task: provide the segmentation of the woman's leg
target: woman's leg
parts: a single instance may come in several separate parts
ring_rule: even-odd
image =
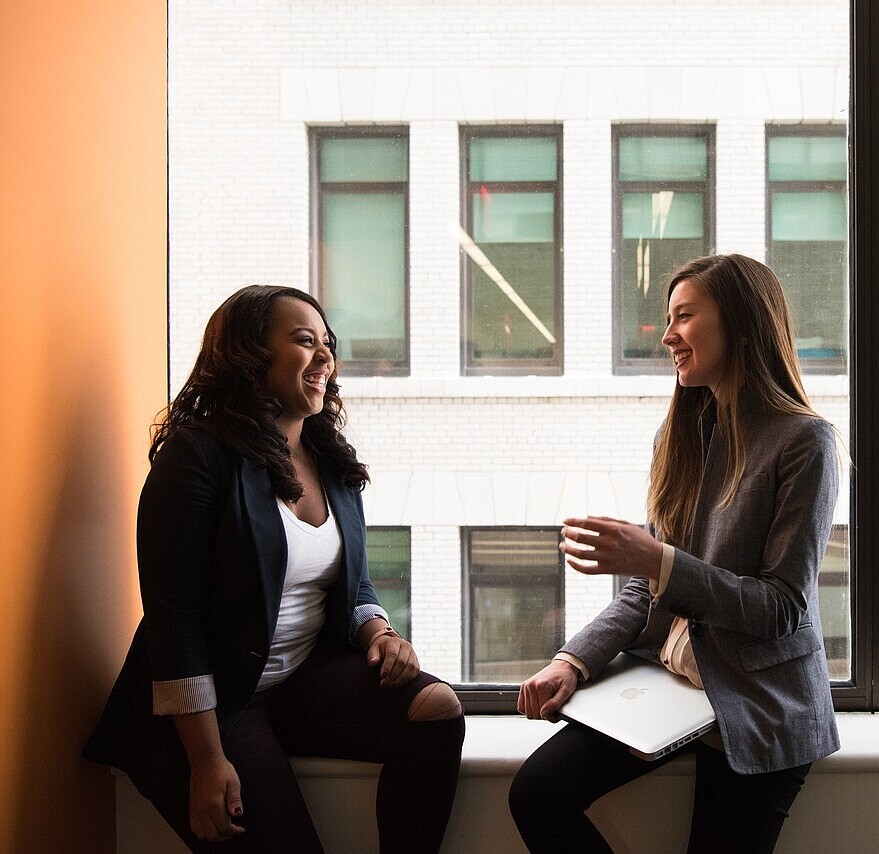
[[[771,773],[748,775],[737,774],[730,768],[724,753],[699,743],[696,749],[697,766],[693,817],[688,851],[693,854],[735,854],[745,851],[749,854],[769,854],[773,851],[784,822],[810,768],[809,764]]]
[[[382,853],[438,852],[446,828],[455,792],[465,725],[455,695],[434,677],[423,673],[403,687],[380,688],[378,669],[367,667],[363,654],[357,651],[319,649],[279,688],[274,708],[274,721],[279,737],[289,754],[356,759],[381,763],[376,810]]]
[[[583,812],[599,797],[659,767],[678,755],[680,751],[651,763],[633,756],[625,745],[592,729],[569,724],[535,751],[523,764],[513,781],[509,796],[510,809],[523,840],[532,854],[552,854],[600,852],[610,852],[611,848]]]

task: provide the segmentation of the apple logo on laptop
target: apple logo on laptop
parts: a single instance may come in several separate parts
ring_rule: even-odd
[[[628,688],[623,690],[620,694],[620,696],[626,699],[631,700],[637,699],[641,694],[645,693],[647,689],[637,688]]]

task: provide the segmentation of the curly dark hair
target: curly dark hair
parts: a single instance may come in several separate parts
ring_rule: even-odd
[[[181,427],[198,427],[209,431],[240,454],[265,464],[273,489],[284,500],[297,501],[304,491],[297,478],[287,441],[276,420],[281,411],[280,401],[262,391],[272,356],[266,344],[274,303],[278,298],[292,298],[304,301],[316,309],[327,327],[330,349],[335,361],[337,340],[330,328],[324,311],[315,298],[303,291],[288,286],[250,285],[240,289],[225,300],[209,319],[194,367],[181,390],[153,426],[149,457],[151,463],[166,439]],[[345,484],[362,490],[369,479],[367,470],[341,432],[345,422],[345,410],[338,392],[337,363],[327,381],[322,411],[305,419],[302,430],[302,442],[309,451],[324,459]]]

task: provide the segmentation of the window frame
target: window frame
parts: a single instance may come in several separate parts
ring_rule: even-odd
[[[819,137],[841,137],[845,140],[847,127],[842,123],[768,123],[765,127],[765,230],[766,264],[775,270],[772,249],[772,202],[773,192],[793,192],[839,191],[846,192],[846,181],[818,180],[792,180],[782,181],[770,179],[769,143],[771,139],[782,137],[814,138]],[[801,359],[800,364],[802,374],[823,375],[839,375],[845,373],[845,369],[840,369],[837,359]],[[851,234],[846,238],[850,244]],[[846,247],[851,256],[850,247]]]
[[[525,189],[545,191],[552,187],[554,202],[553,238],[555,259],[554,288],[553,334],[556,339],[552,358],[545,362],[521,360],[484,359],[471,360],[467,341],[474,312],[470,270],[471,262],[463,248],[459,249],[460,261],[460,376],[559,376],[564,374],[564,337],[563,200],[563,126],[556,123],[536,124],[484,125],[459,124],[460,200],[460,224],[468,234],[472,235],[473,227],[470,208],[470,140],[477,138],[507,138],[554,137],[556,141],[556,178],[554,182],[542,181],[491,182],[505,186],[514,184]]]
[[[321,247],[322,243],[321,225],[323,217],[323,202],[325,186],[321,179],[321,142],[330,139],[367,139],[396,137],[405,140],[407,152],[407,177],[405,182],[332,182],[333,191],[351,193],[400,192],[403,203],[403,347],[404,355],[402,360],[388,364],[382,359],[344,359],[345,375],[362,377],[381,376],[400,377],[409,376],[411,372],[410,256],[410,230],[409,129],[407,125],[309,125],[308,130],[310,205],[309,250],[311,291],[323,305],[325,295]]]
[[[559,528],[545,525],[470,525],[460,527],[462,582],[462,629],[461,672],[465,675],[475,670],[473,634],[473,615],[474,581],[472,554],[473,532],[488,532],[495,534],[507,532],[526,533],[530,532],[553,533],[561,543]],[[484,692],[489,696],[498,692],[508,693],[519,689],[514,683],[490,683],[468,682],[467,696],[472,702],[475,693]],[[560,551],[558,553],[557,575],[558,583],[556,592],[560,608],[565,609],[565,564]],[[537,586],[535,582],[528,586]]]
[[[879,396],[872,392],[879,377],[879,338],[871,334],[879,322],[879,299],[870,284],[879,280],[879,159],[874,144],[879,128],[879,57],[872,46],[879,35],[879,7],[868,0],[851,0],[850,35],[851,60],[849,134],[849,247],[850,327],[849,372],[852,425],[849,452],[852,457],[850,546],[852,557],[852,679],[849,685],[834,688],[835,707],[839,710],[879,711],[876,683],[879,678],[879,586],[874,581],[873,563],[879,550],[879,531],[875,522],[879,514],[879,443]]]
[[[667,358],[628,358],[623,355],[624,330],[623,325],[623,262],[622,255],[623,233],[623,192],[656,192],[659,185],[686,192],[698,192],[704,198],[703,219],[703,230],[706,237],[706,254],[713,252],[716,245],[716,125],[712,123],[675,122],[671,123],[642,123],[619,121],[611,124],[612,162],[612,220],[613,224],[612,279],[612,370],[614,375],[622,376],[645,375],[673,375],[673,370]],[[704,138],[706,142],[706,178],[704,182],[686,181],[621,181],[619,150],[621,138],[663,136]]]

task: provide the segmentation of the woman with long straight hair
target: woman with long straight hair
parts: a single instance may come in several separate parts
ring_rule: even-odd
[[[662,340],[675,364],[677,379],[667,416],[656,436],[648,492],[646,529],[607,517],[566,518],[561,548],[570,566],[583,573],[633,576],[608,607],[565,644],[549,665],[521,685],[518,709],[529,718],[553,719],[578,684],[597,676],[620,651],[635,653],[704,689],[716,714],[717,730],[653,763],[636,758],[624,745],[586,727],[568,725],[527,759],[511,786],[509,806],[530,852],[603,852],[611,850],[584,812],[595,799],[684,752],[696,753],[695,793],[689,852],[771,852],[812,762],[839,749],[818,605],[818,574],[830,533],[839,484],[835,430],[811,408],[800,378],[789,310],[777,278],[767,266],[741,255],[715,255],[684,264],[669,279],[667,328]]]
[[[297,754],[381,762],[376,809],[382,853],[438,852],[454,798],[464,729],[461,706],[449,685],[422,671],[412,646],[392,628],[368,575],[361,491],[370,478],[342,433],[344,413],[337,380],[336,341],[321,307],[309,294],[289,287],[254,285],[235,292],[210,317],[193,371],[155,430],[149,454],[151,465],[138,508],[137,549],[144,615],[100,723],[85,749],[85,756],[121,768],[194,852],[323,851],[288,758]]]

